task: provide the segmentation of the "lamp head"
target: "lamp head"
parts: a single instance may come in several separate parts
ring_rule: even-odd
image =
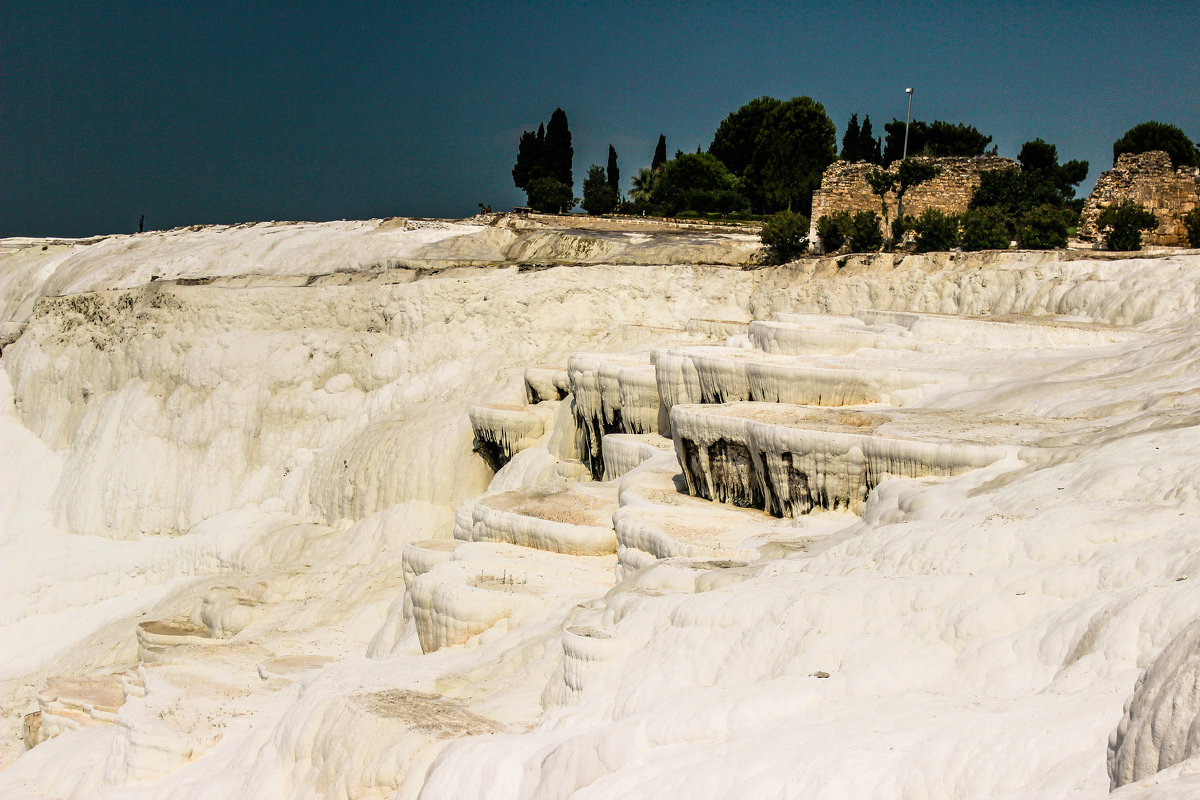
[[[911,95],[913,92],[913,88],[910,87],[905,89],[906,94],[907,94]]]

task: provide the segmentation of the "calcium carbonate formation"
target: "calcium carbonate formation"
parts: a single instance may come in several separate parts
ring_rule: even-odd
[[[217,226],[76,242],[0,241],[0,470],[0,677],[5,721],[0,796],[18,798],[1064,797],[1180,798],[1200,793],[1200,706],[1195,702],[1200,510],[1200,255],[1184,252],[1132,260],[1068,253],[886,255],[755,267],[756,236],[734,232],[593,230],[503,218],[495,225],[410,220]]]

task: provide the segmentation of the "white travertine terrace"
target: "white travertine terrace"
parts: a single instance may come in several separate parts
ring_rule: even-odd
[[[950,476],[1016,456],[1041,426],[1036,419],[971,420],[944,412],[929,411],[912,414],[874,408],[827,410],[819,407],[758,403],[736,404],[679,406],[672,408],[672,428],[676,449],[692,494],[744,507],[763,508],[781,517],[805,513],[815,507],[827,509],[846,507],[858,514],[870,490],[887,477]]]
[[[603,484],[580,483],[513,490],[485,495],[462,504],[456,514],[454,538],[470,542],[503,542],[561,553],[580,555],[600,555],[616,552],[616,543],[612,528],[611,515],[616,506],[617,494],[615,487]]]
[[[656,383],[660,400],[661,413],[666,417],[667,426],[659,430],[664,435],[670,435],[669,420],[670,409],[675,405],[702,402],[699,379],[694,362],[690,356],[670,350],[657,350],[652,354],[656,375]]]
[[[749,323],[749,337],[754,346],[769,354],[796,355],[850,355],[864,349],[904,350],[916,348],[916,342],[905,334],[909,332],[874,330],[864,328],[856,318],[853,322],[836,322],[828,326],[820,327],[807,323],[796,323],[762,320]]]
[[[603,449],[605,480],[614,480],[623,476],[648,460],[673,449],[672,440],[657,434],[609,434],[604,437]]]
[[[135,670],[126,670],[122,672],[110,674],[50,678],[37,696],[40,718],[40,739],[58,735],[67,729],[78,729],[116,722],[117,713],[126,700],[127,685],[141,684]]]
[[[898,368],[882,369],[866,367],[809,365],[801,363],[787,363],[776,360],[748,361],[744,366],[749,393],[748,399],[763,402],[833,406],[855,405],[884,402],[900,405],[893,395],[945,382],[971,380],[971,373]]]
[[[1059,347],[1086,346],[1114,342],[1126,341],[1138,335],[1134,332],[1106,326],[1054,319],[1028,318],[1017,320],[997,320],[973,318],[964,318],[960,316],[871,309],[857,309],[854,315],[868,325],[892,325],[901,327],[923,341],[951,344],[960,347],[987,349],[1029,347]]]
[[[741,546],[746,540],[759,535],[781,535],[779,528],[760,521],[751,521],[728,510],[694,507],[635,506],[624,506],[613,515],[618,544],[619,567],[628,574],[657,560],[676,557],[692,557],[710,559],[753,559],[758,557],[757,548]]]
[[[1195,531],[1200,520],[1200,255],[1180,252],[1136,259],[1087,253],[893,254],[742,269],[750,235],[561,231],[531,219],[526,226],[407,221],[215,227],[81,243],[0,242],[0,587],[1,798],[225,798],[811,797],[815,798],[1032,797],[1161,800],[1197,796],[1195,623],[1200,607]],[[496,473],[472,449],[472,407],[520,406],[487,423],[489,437],[522,445]],[[599,433],[607,482],[590,482],[574,439],[589,419]],[[664,435],[705,445],[709,465],[681,465]],[[781,514],[715,503],[689,494],[688,479],[713,491]],[[587,353],[580,399],[563,367]]]
[[[523,616],[601,595],[613,584],[614,556],[578,556],[501,543],[460,544],[450,559],[435,565],[415,578],[410,591],[415,627],[423,652],[429,653],[448,646],[461,644],[501,623],[516,628]]]
[[[469,409],[469,416],[474,433],[477,450],[493,470],[498,470],[510,461],[513,455],[535,444],[545,433],[548,419],[552,419],[554,412],[557,408],[557,401],[546,401],[536,405],[522,406],[507,404],[493,404],[473,406]]]
[[[745,334],[749,319],[740,321],[732,320],[689,319],[684,328],[685,333],[709,340],[725,340],[733,336]]]
[[[221,647],[227,644],[225,640],[215,638],[206,626],[196,624],[186,617],[168,620],[154,620],[141,623],[136,628],[138,662],[146,663],[186,663],[196,658],[195,649]]]
[[[531,404],[553,400],[563,400],[570,392],[569,376],[566,367],[531,366],[524,369],[524,376],[526,391],[526,403]]]
[[[596,479],[603,477],[603,437],[610,433],[655,433],[660,413],[656,395],[652,398],[654,369],[646,353],[573,353],[567,363],[575,417],[581,433],[582,447]],[[623,404],[627,399],[635,405],[626,410]]]
[[[634,366],[620,366],[615,369],[615,383],[621,414],[622,428],[627,434],[650,434],[659,432],[663,414],[661,410],[656,380],[656,369],[652,363]],[[606,383],[612,373],[611,368],[601,368],[602,378]]]

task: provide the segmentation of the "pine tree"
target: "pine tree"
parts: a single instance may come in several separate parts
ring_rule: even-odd
[[[852,162],[864,160],[860,147],[861,133],[857,113],[851,115],[842,139],[841,160]]]
[[[620,192],[619,187],[620,173],[617,161],[618,156],[613,145],[610,144],[608,153],[607,174],[607,181],[609,186],[619,198]]]
[[[572,167],[573,151],[571,138],[566,113],[560,108],[556,108],[551,116],[545,131],[545,139],[543,149],[543,164],[549,175],[568,187],[573,187]]]
[[[660,134],[659,140],[655,149],[651,166],[652,170],[656,169],[667,161],[666,152],[666,145],[665,134]]]

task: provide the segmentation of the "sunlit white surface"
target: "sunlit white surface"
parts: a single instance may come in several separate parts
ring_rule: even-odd
[[[759,270],[635,263],[520,271],[494,241],[512,235],[483,225],[302,224],[292,251],[272,244],[284,234],[268,224],[12,250],[0,255],[9,333],[0,375],[0,665],[6,733],[0,797],[829,797],[1097,797],[1110,791],[1107,746],[1122,797],[1186,797],[1196,787],[1194,621],[1200,614],[1200,463],[1200,255],[1110,261],[1037,255],[883,260]],[[653,364],[662,407],[701,402],[695,359],[679,348],[690,319],[768,321],[778,312],[804,315],[753,328],[744,342],[779,354],[856,357],[875,370],[888,351],[933,367],[944,354],[958,377],[906,397],[905,414],[930,409],[977,422],[1005,414],[1047,421],[996,457],[954,476],[883,480],[855,515],[842,509],[784,520],[723,509],[688,527],[703,501],[673,492],[658,447],[622,443],[613,452],[619,483],[590,484],[570,467],[567,405],[547,409],[498,477],[472,451],[471,406],[524,403],[526,366],[564,364],[581,374],[583,418],[610,425],[619,406],[655,422],[644,364]],[[57,733],[21,756],[20,724],[54,676],[113,674],[137,661],[140,642],[167,654],[125,678],[115,721],[72,700],[67,684],[44,704]],[[1045,334],[973,323],[961,344],[980,351],[963,359],[953,320],[855,315],[865,308],[1004,317],[1065,315],[1071,322]],[[489,499],[547,481],[585,491],[595,504],[488,506]],[[871,332],[866,344],[837,348],[807,334],[825,313],[843,315],[841,334]],[[521,245],[542,255],[579,250],[574,235],[545,232]],[[447,274],[390,282],[379,277],[423,258]],[[204,627],[209,636],[172,634],[171,619]],[[358,281],[307,282],[338,270],[362,272]],[[698,260],[656,242],[662,261]],[[1122,335],[1079,333],[1083,323],[1120,328]],[[812,438],[777,430],[781,450]],[[474,252],[475,272],[446,267]]]

